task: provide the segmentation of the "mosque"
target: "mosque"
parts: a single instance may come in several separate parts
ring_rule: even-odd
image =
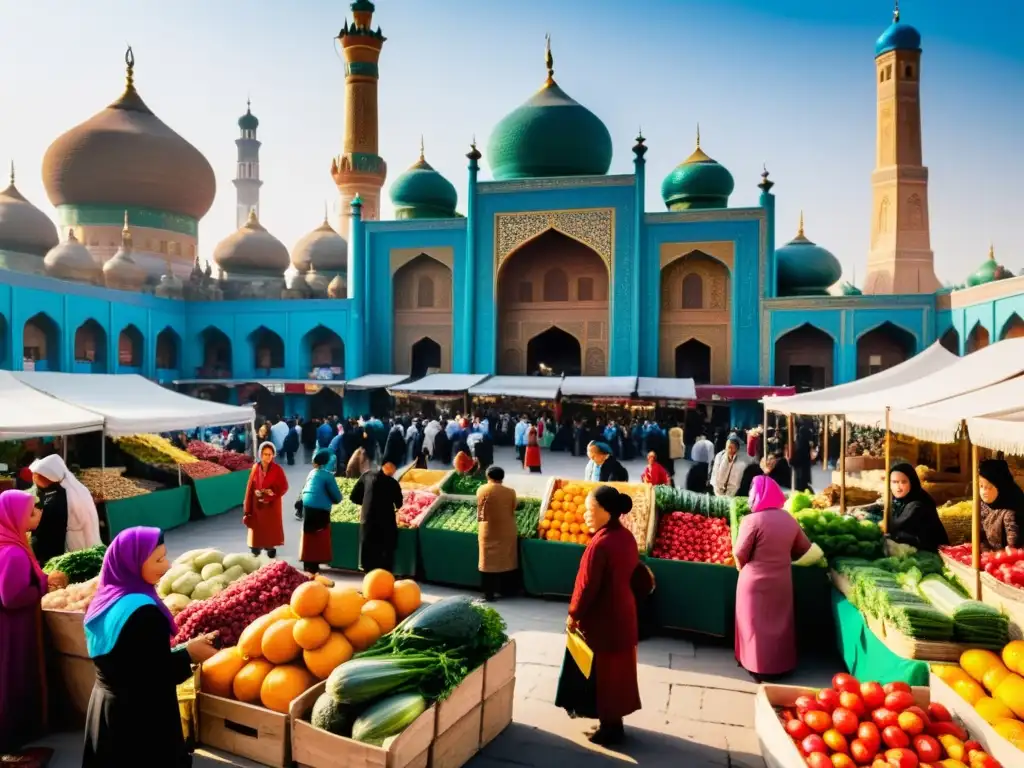
[[[424,153],[389,185],[396,220],[379,221],[380,199],[389,172],[378,148],[378,63],[385,41],[370,0],[356,0],[337,38],[345,59],[345,121],[342,151],[328,163],[344,212],[335,223],[325,219],[290,249],[260,225],[259,121],[249,108],[238,122],[236,179],[237,229],[216,245],[205,267],[198,257],[198,225],[217,194],[214,171],[201,153],[150,110],[137,87],[131,48],[123,93],[97,114],[53,140],[42,161],[43,182],[58,224],[19,193],[12,165],[10,185],[0,193],[0,368],[142,374],[223,400],[252,400],[269,393],[284,397],[288,414],[335,410],[344,384],[371,374],[423,375],[428,372],[528,375],[551,371],[570,375],[693,378],[707,396],[727,400],[773,385],[818,388],[856,379],[900,362],[937,340],[962,355],[1003,337],[1024,335],[1024,277],[1015,277],[990,254],[960,288],[943,288],[935,276],[929,232],[928,179],[921,144],[921,34],[896,13],[875,44],[876,143],[870,247],[863,290],[843,281],[835,256],[809,238],[814,222],[776,222],[774,184],[766,170],[760,175],[758,206],[730,207],[735,176],[712,158],[698,131],[692,152],[663,178],[660,204],[644,196],[648,147],[641,135],[627,144],[559,85],[549,42],[540,88],[496,125],[484,147],[469,146],[466,178],[457,186],[433,169]],[[633,173],[609,175],[614,149],[633,156]],[[345,410],[365,408],[365,396],[354,393]],[[493,180],[479,178],[485,163]]]

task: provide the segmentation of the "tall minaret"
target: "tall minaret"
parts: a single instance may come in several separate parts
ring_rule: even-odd
[[[864,294],[910,294],[931,293],[941,288],[934,270],[934,257],[930,247],[928,193],[928,169],[923,165],[920,98],[921,37],[917,30],[901,21],[897,0],[891,25],[876,42],[875,51],[877,99],[876,166],[872,176],[873,197],[870,251],[864,288]]]
[[[261,144],[257,139],[258,119],[251,113],[251,104],[247,99],[247,113],[238,119],[240,137],[236,139],[237,155],[236,177],[233,181],[236,188],[236,228],[241,228],[247,221],[251,210],[255,210],[258,218],[259,214],[259,191],[263,183],[260,178],[259,151]]]
[[[375,8],[370,0],[355,0],[350,5],[354,18],[350,25],[347,19],[337,38],[343,50],[345,65],[345,120],[342,153],[331,161],[331,174],[340,192],[340,210],[339,232],[348,239],[350,234],[349,215],[352,200],[358,195],[362,201],[362,220],[379,220],[381,191],[386,177],[386,164],[378,153],[378,62],[385,38],[379,27],[372,29],[372,18]]]

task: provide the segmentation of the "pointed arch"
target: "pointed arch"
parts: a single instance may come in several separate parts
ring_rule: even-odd
[[[301,343],[303,372],[310,373],[324,369],[331,369],[333,377],[340,379],[344,378],[344,343],[339,334],[322,324],[318,324],[302,337]]]
[[[258,371],[268,371],[285,368],[285,348],[283,340],[280,335],[265,326],[261,325],[250,333],[247,338],[252,351],[253,368]]]
[[[415,366],[447,371],[451,369],[453,334],[453,274],[451,268],[434,254],[424,251],[401,264],[392,277],[393,325],[392,363],[396,372],[410,374]],[[440,348],[440,361],[436,363],[431,346],[430,354],[424,357],[423,346],[416,355],[413,347],[426,336]]]
[[[441,344],[428,336],[423,336],[411,345],[409,365],[411,376],[415,378],[421,378],[429,373],[437,371],[442,366],[443,354]]]
[[[732,276],[723,254],[711,255],[698,248],[690,248],[686,253],[665,256],[659,275],[660,304],[659,309],[658,367],[660,377],[676,377],[682,363],[678,351],[681,345],[693,341],[708,348],[711,365],[708,381],[702,383],[729,384],[731,375],[732,322]],[[687,348],[686,359],[699,360],[698,373],[703,374],[704,353],[692,346]]]
[[[233,363],[232,344],[230,338],[220,328],[210,325],[199,334],[203,352],[203,364],[198,373],[200,378],[231,378],[233,374]]]
[[[1000,332],[999,340],[1024,337],[1024,320],[1014,311],[1003,325]]]
[[[28,319],[24,324],[22,333],[23,367],[27,369],[54,371],[60,371],[61,367],[60,331],[56,322],[46,312],[39,312]]]
[[[133,324],[129,324],[122,329],[118,338],[118,365],[122,367],[139,368],[143,367],[145,358],[144,353],[144,338],[140,330]]]
[[[181,346],[180,337],[172,327],[166,326],[157,334],[156,343],[155,367],[159,370],[178,370],[180,363],[180,352]]]
[[[960,356],[960,337],[959,333],[955,327],[951,327],[940,337],[940,343],[943,348],[955,355]]]
[[[917,340],[911,332],[889,321],[885,322],[861,334],[857,340],[857,379],[863,378],[888,369],[909,359],[916,353]]]
[[[712,358],[712,350],[709,345],[695,338],[690,338],[677,346],[673,352],[675,365],[674,372],[675,378],[686,378],[693,379],[696,384],[704,385],[711,383]]]
[[[527,343],[527,352],[526,375],[535,375],[576,376],[582,375],[583,365],[582,345],[577,337],[555,324],[533,336]]]
[[[988,346],[990,342],[990,334],[987,328],[979,321],[974,325],[967,338],[965,353],[970,354]]]
[[[835,339],[827,332],[810,323],[805,323],[782,334],[775,342],[775,386],[795,386],[800,392],[832,386],[834,379]]]
[[[76,330],[74,336],[74,361],[77,366],[87,366],[92,373],[105,373],[107,368],[107,335],[105,330],[96,320],[89,318],[82,323]]]

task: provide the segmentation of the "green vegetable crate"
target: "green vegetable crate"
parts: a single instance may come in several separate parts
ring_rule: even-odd
[[[249,470],[244,470],[191,481],[195,491],[196,498],[203,515],[207,517],[220,515],[242,505],[249,476]]]
[[[459,502],[476,505],[475,496],[454,496],[441,494],[418,528],[419,547],[424,579],[429,582],[468,588],[479,589],[481,584],[478,568],[479,558],[478,535],[474,532],[451,531],[429,526],[430,522],[448,502]]]
[[[654,574],[656,585],[654,596],[658,626],[670,629],[692,632],[718,637],[731,637],[734,623],[736,586],[738,573],[735,567],[716,564],[649,558],[644,561]]]
[[[340,570],[359,571],[359,523],[341,522],[331,522],[332,558],[330,566]],[[414,577],[418,574],[417,562],[418,529],[407,529],[399,528],[398,533],[398,541],[395,557],[394,575],[401,578]]]

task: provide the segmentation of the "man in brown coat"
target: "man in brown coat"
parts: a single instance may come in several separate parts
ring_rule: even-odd
[[[486,472],[487,482],[477,490],[478,509],[479,568],[485,600],[493,601],[499,593],[505,595],[513,593],[516,587],[515,581],[518,570],[518,538],[515,511],[518,499],[515,491],[503,485],[504,469],[492,465]]]

